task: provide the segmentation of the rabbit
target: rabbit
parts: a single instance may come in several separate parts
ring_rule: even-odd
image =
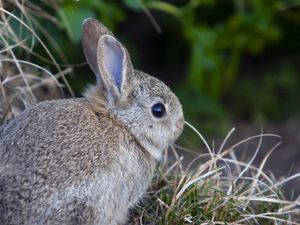
[[[129,209],[136,205],[146,191],[150,184],[156,167],[161,158],[163,153],[180,135],[184,126],[183,110],[178,98],[163,82],[141,71],[134,70],[127,51],[124,47],[107,28],[95,19],[89,18],[84,21],[82,27],[83,38],[82,42],[83,48],[87,61],[97,78],[97,84],[87,88],[82,98],[76,98],[45,101],[26,109],[18,116],[0,128],[0,225],[116,225],[125,224],[128,220]]]

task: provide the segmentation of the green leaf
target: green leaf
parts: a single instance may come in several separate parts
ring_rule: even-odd
[[[165,2],[159,1],[150,1],[145,3],[145,6],[150,9],[154,9],[166,12],[177,17],[181,17],[183,16],[181,10],[175,6],[171,4]]]
[[[140,10],[143,8],[142,3],[140,0],[123,0],[124,5],[133,10],[139,11]]]
[[[91,9],[85,8],[81,8],[83,7],[79,4],[71,4],[63,6],[58,10],[59,19],[60,18],[65,29],[71,41],[75,42],[79,42],[81,39],[81,25],[83,20],[90,17],[94,17],[94,15]]]

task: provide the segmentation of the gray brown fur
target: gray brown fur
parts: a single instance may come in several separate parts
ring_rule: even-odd
[[[0,129],[0,225],[39,225],[43,224],[60,225],[81,225],[85,224],[96,225],[117,225],[126,223],[128,210],[136,204],[143,195],[151,181],[157,161],[164,150],[177,139],[183,129],[183,116],[181,106],[178,100],[168,87],[158,80],[144,73],[132,69],[127,51],[123,50],[122,71],[121,86],[116,88],[110,77],[106,77],[106,72],[110,75],[110,57],[104,66],[105,70],[100,66],[99,48],[97,54],[91,53],[85,49],[85,53],[89,63],[98,77],[98,84],[89,88],[85,94],[85,98],[46,101],[27,109],[16,118]],[[98,39],[104,35],[111,35],[105,27],[93,19],[85,21],[83,31],[84,35],[92,29],[97,29],[98,38],[86,36],[83,41],[97,41],[97,49],[101,43]],[[162,102],[166,105],[167,111],[165,118],[158,119],[151,116],[151,106],[158,101]],[[112,36],[108,36],[108,41],[118,44]],[[116,45],[117,50],[120,51],[120,46]],[[97,60],[89,58],[97,56]],[[116,55],[111,55],[112,60]],[[109,45],[104,46],[109,49]]]

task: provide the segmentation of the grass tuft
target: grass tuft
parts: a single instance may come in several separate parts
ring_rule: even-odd
[[[176,159],[173,163],[169,163],[170,152],[165,152],[165,158],[161,165],[157,170],[152,186],[149,190],[147,196],[131,213],[131,224],[168,224],[172,225],[187,224],[270,224],[300,224],[300,204],[299,197],[295,200],[287,200],[283,193],[283,187],[285,183],[300,176],[300,173],[295,174],[281,181],[276,180],[271,172],[268,174],[263,171],[264,166],[271,153],[278,147],[281,142],[279,136],[270,134],[261,134],[248,138],[237,143],[226,149],[223,148],[235,129],[231,130],[218,150],[210,147],[205,140],[196,129],[187,123],[199,136],[204,142],[209,153],[207,154],[199,154],[189,165],[184,168],[182,161],[182,157],[178,157],[178,150],[183,148],[176,146],[171,149]],[[240,145],[258,139],[258,144],[255,153],[248,163],[238,160],[235,151]],[[278,143],[271,148],[269,152],[262,161],[259,167],[252,165],[254,159],[260,149],[263,138],[274,137],[279,139]],[[199,160],[205,156],[210,156],[208,160]]]

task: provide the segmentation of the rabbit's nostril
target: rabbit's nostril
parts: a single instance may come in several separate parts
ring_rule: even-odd
[[[182,130],[184,126],[184,119],[181,119],[177,121],[175,125],[178,129]]]

